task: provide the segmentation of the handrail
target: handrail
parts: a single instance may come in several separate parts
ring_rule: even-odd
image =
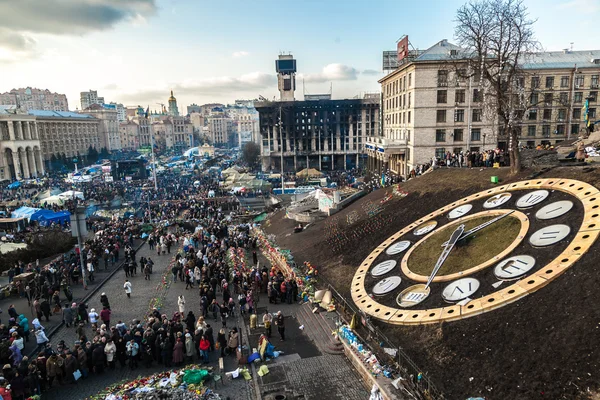
[[[354,314],[362,316],[365,322],[364,326],[368,329],[370,335],[374,335],[377,343],[384,343],[386,347],[392,348],[397,351],[398,358],[396,359],[390,356],[392,360],[409,373],[415,387],[428,393],[431,399],[444,399],[443,395],[435,386],[426,372],[423,372],[417,365],[402,349],[402,348],[394,343],[375,326],[370,321],[368,316],[352,304],[343,296],[322,276],[317,276],[317,279],[323,282],[331,292],[333,297],[342,305],[343,309],[348,309]],[[373,347],[365,341],[363,342],[373,350]],[[421,373],[421,379],[417,378]],[[349,321],[344,322],[349,323]]]

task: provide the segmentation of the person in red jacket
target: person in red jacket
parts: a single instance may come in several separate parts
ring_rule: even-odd
[[[10,386],[8,381],[3,379],[0,383],[0,396],[1,396],[3,400],[12,400],[12,396]]]
[[[199,346],[202,359],[203,363],[208,363],[209,361],[209,357],[210,341],[205,337],[207,336],[203,335],[200,341]]]
[[[281,296],[280,301],[281,299],[281,303],[284,303],[286,299],[286,294],[287,290],[286,283],[284,280],[280,285],[280,290]]]
[[[103,322],[107,327],[107,328],[110,327],[110,323],[111,311],[107,306],[104,306],[102,311],[100,313],[100,317]]]

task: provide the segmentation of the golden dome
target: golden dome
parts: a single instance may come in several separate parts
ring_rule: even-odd
[[[173,95],[173,90],[171,90],[171,95],[168,100],[169,102],[174,101],[176,101],[176,99]]]

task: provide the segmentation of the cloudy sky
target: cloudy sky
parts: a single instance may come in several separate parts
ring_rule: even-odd
[[[352,97],[360,93],[378,90],[377,80],[381,77],[381,51],[394,49],[396,40],[407,33],[414,48],[424,49],[443,39],[452,40],[455,10],[464,2],[457,0],[434,0],[412,3],[396,0],[276,0],[230,0],[218,1],[196,0],[0,0],[0,93],[18,87],[33,86],[67,94],[71,108],[79,107],[79,92],[95,88],[108,101],[155,107],[161,102],[166,103],[171,87],[175,92],[180,108],[192,103],[229,102],[239,98],[273,97],[277,93],[274,61],[281,52],[291,52],[296,57],[299,72],[297,98],[302,98],[303,84],[307,93],[328,92],[332,84],[334,98]],[[594,21],[600,19],[600,0],[525,0],[532,17],[538,20],[535,26],[538,39],[547,50],[559,50],[573,45],[575,50],[598,48],[600,44],[596,39]]]

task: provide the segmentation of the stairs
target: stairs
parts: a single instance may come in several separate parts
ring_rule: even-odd
[[[312,310],[316,306],[310,303],[305,303],[300,306],[296,315],[298,322],[305,327],[303,332],[314,342],[322,353],[338,355],[344,353],[344,349],[342,344],[337,337],[331,333],[336,330],[335,319],[337,314],[334,312],[329,313],[321,309],[322,310],[314,314]]]

